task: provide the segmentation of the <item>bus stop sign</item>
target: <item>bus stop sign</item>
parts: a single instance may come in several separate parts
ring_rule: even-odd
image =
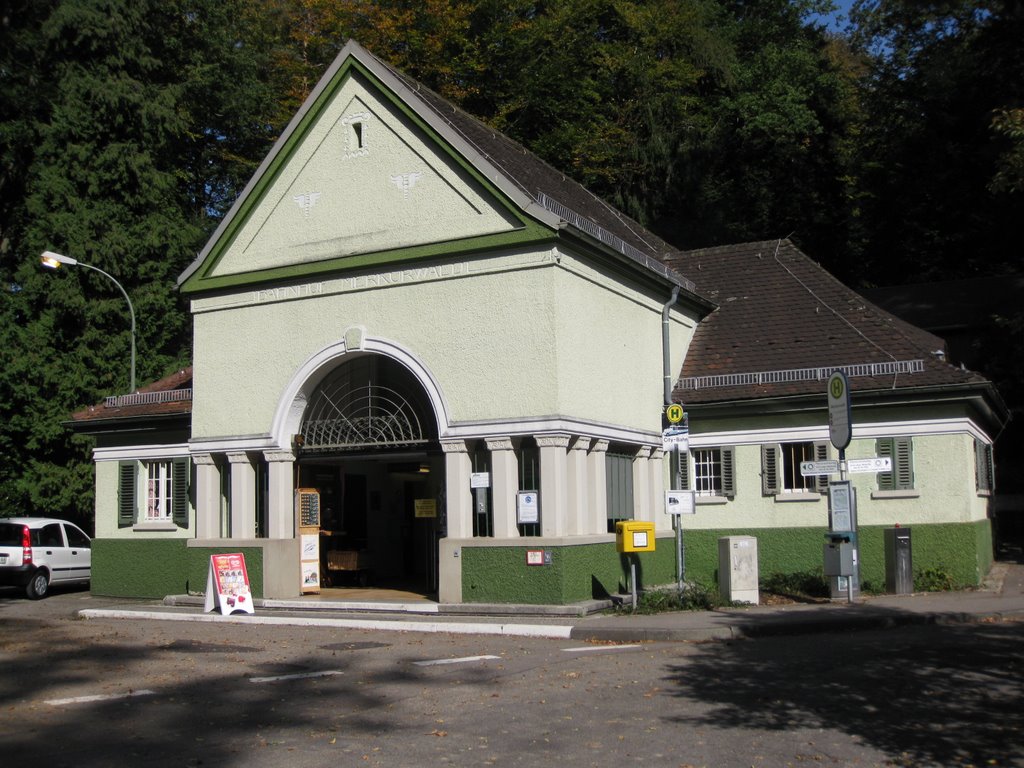
[[[829,434],[832,445],[838,450],[845,450],[851,441],[851,409],[849,387],[847,376],[841,371],[835,371],[828,380],[828,398]]]

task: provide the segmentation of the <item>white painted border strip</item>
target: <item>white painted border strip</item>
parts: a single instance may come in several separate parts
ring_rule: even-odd
[[[417,666],[425,666],[446,665],[464,663],[468,663],[486,660],[497,660],[501,657],[493,655],[479,655],[467,657],[445,659],[418,661],[412,663]]]
[[[75,697],[60,699],[47,700],[43,703],[53,706],[62,706],[72,704],[99,702],[141,696],[155,695],[154,691],[146,689],[117,694],[105,694]]]
[[[510,636],[561,639],[568,639],[573,628],[569,625],[549,625],[482,623],[438,622],[338,619],[307,617],[276,617],[256,615],[224,616],[217,614],[186,614],[166,612],[99,609],[87,609],[78,612],[79,616],[86,619],[93,618],[206,622],[215,623],[240,623],[285,626],[329,627],[386,631]]]
[[[602,651],[605,652],[609,651],[632,650],[644,648],[642,644],[630,644],[626,645],[608,645],[590,646],[561,649],[565,652],[573,653],[594,652]]]
[[[323,610],[329,608],[335,608],[350,611],[365,611],[369,612],[380,611],[426,614],[439,614],[439,604],[429,602],[393,602],[377,601],[373,602],[339,601],[311,601],[272,599],[264,599],[264,606],[268,608],[302,610]]]
[[[297,673],[285,675],[265,677],[255,677],[248,679],[252,683],[266,683],[293,680],[337,676],[343,675],[345,672],[334,670],[321,671],[302,673]]]

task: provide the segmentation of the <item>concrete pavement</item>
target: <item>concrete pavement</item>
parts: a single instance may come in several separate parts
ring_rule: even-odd
[[[104,618],[332,626],[339,628],[546,637],[606,642],[677,641],[698,642],[767,636],[886,628],[916,624],[952,624],[1024,619],[1024,563],[996,563],[981,589],[893,596],[863,596],[851,605],[846,600],[811,604],[766,605],[705,611],[681,611],[645,615],[599,612],[607,604],[596,601],[572,606],[442,605],[410,593],[400,594],[369,591],[340,601],[335,593],[286,601],[256,601],[257,613],[227,616],[203,612],[201,597],[169,596],[160,605],[132,602],[78,612],[84,618]]]

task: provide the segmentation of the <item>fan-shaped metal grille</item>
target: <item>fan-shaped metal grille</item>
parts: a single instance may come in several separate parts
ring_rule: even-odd
[[[335,385],[319,389],[310,404],[302,428],[304,450],[344,450],[415,445],[427,442],[417,413],[409,401],[398,391],[369,383],[352,389],[347,381],[340,381]]]

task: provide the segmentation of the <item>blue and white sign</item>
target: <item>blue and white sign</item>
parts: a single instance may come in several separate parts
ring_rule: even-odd
[[[518,493],[517,500],[517,519],[519,524],[534,524],[539,522],[538,494],[534,491],[523,491]]]

